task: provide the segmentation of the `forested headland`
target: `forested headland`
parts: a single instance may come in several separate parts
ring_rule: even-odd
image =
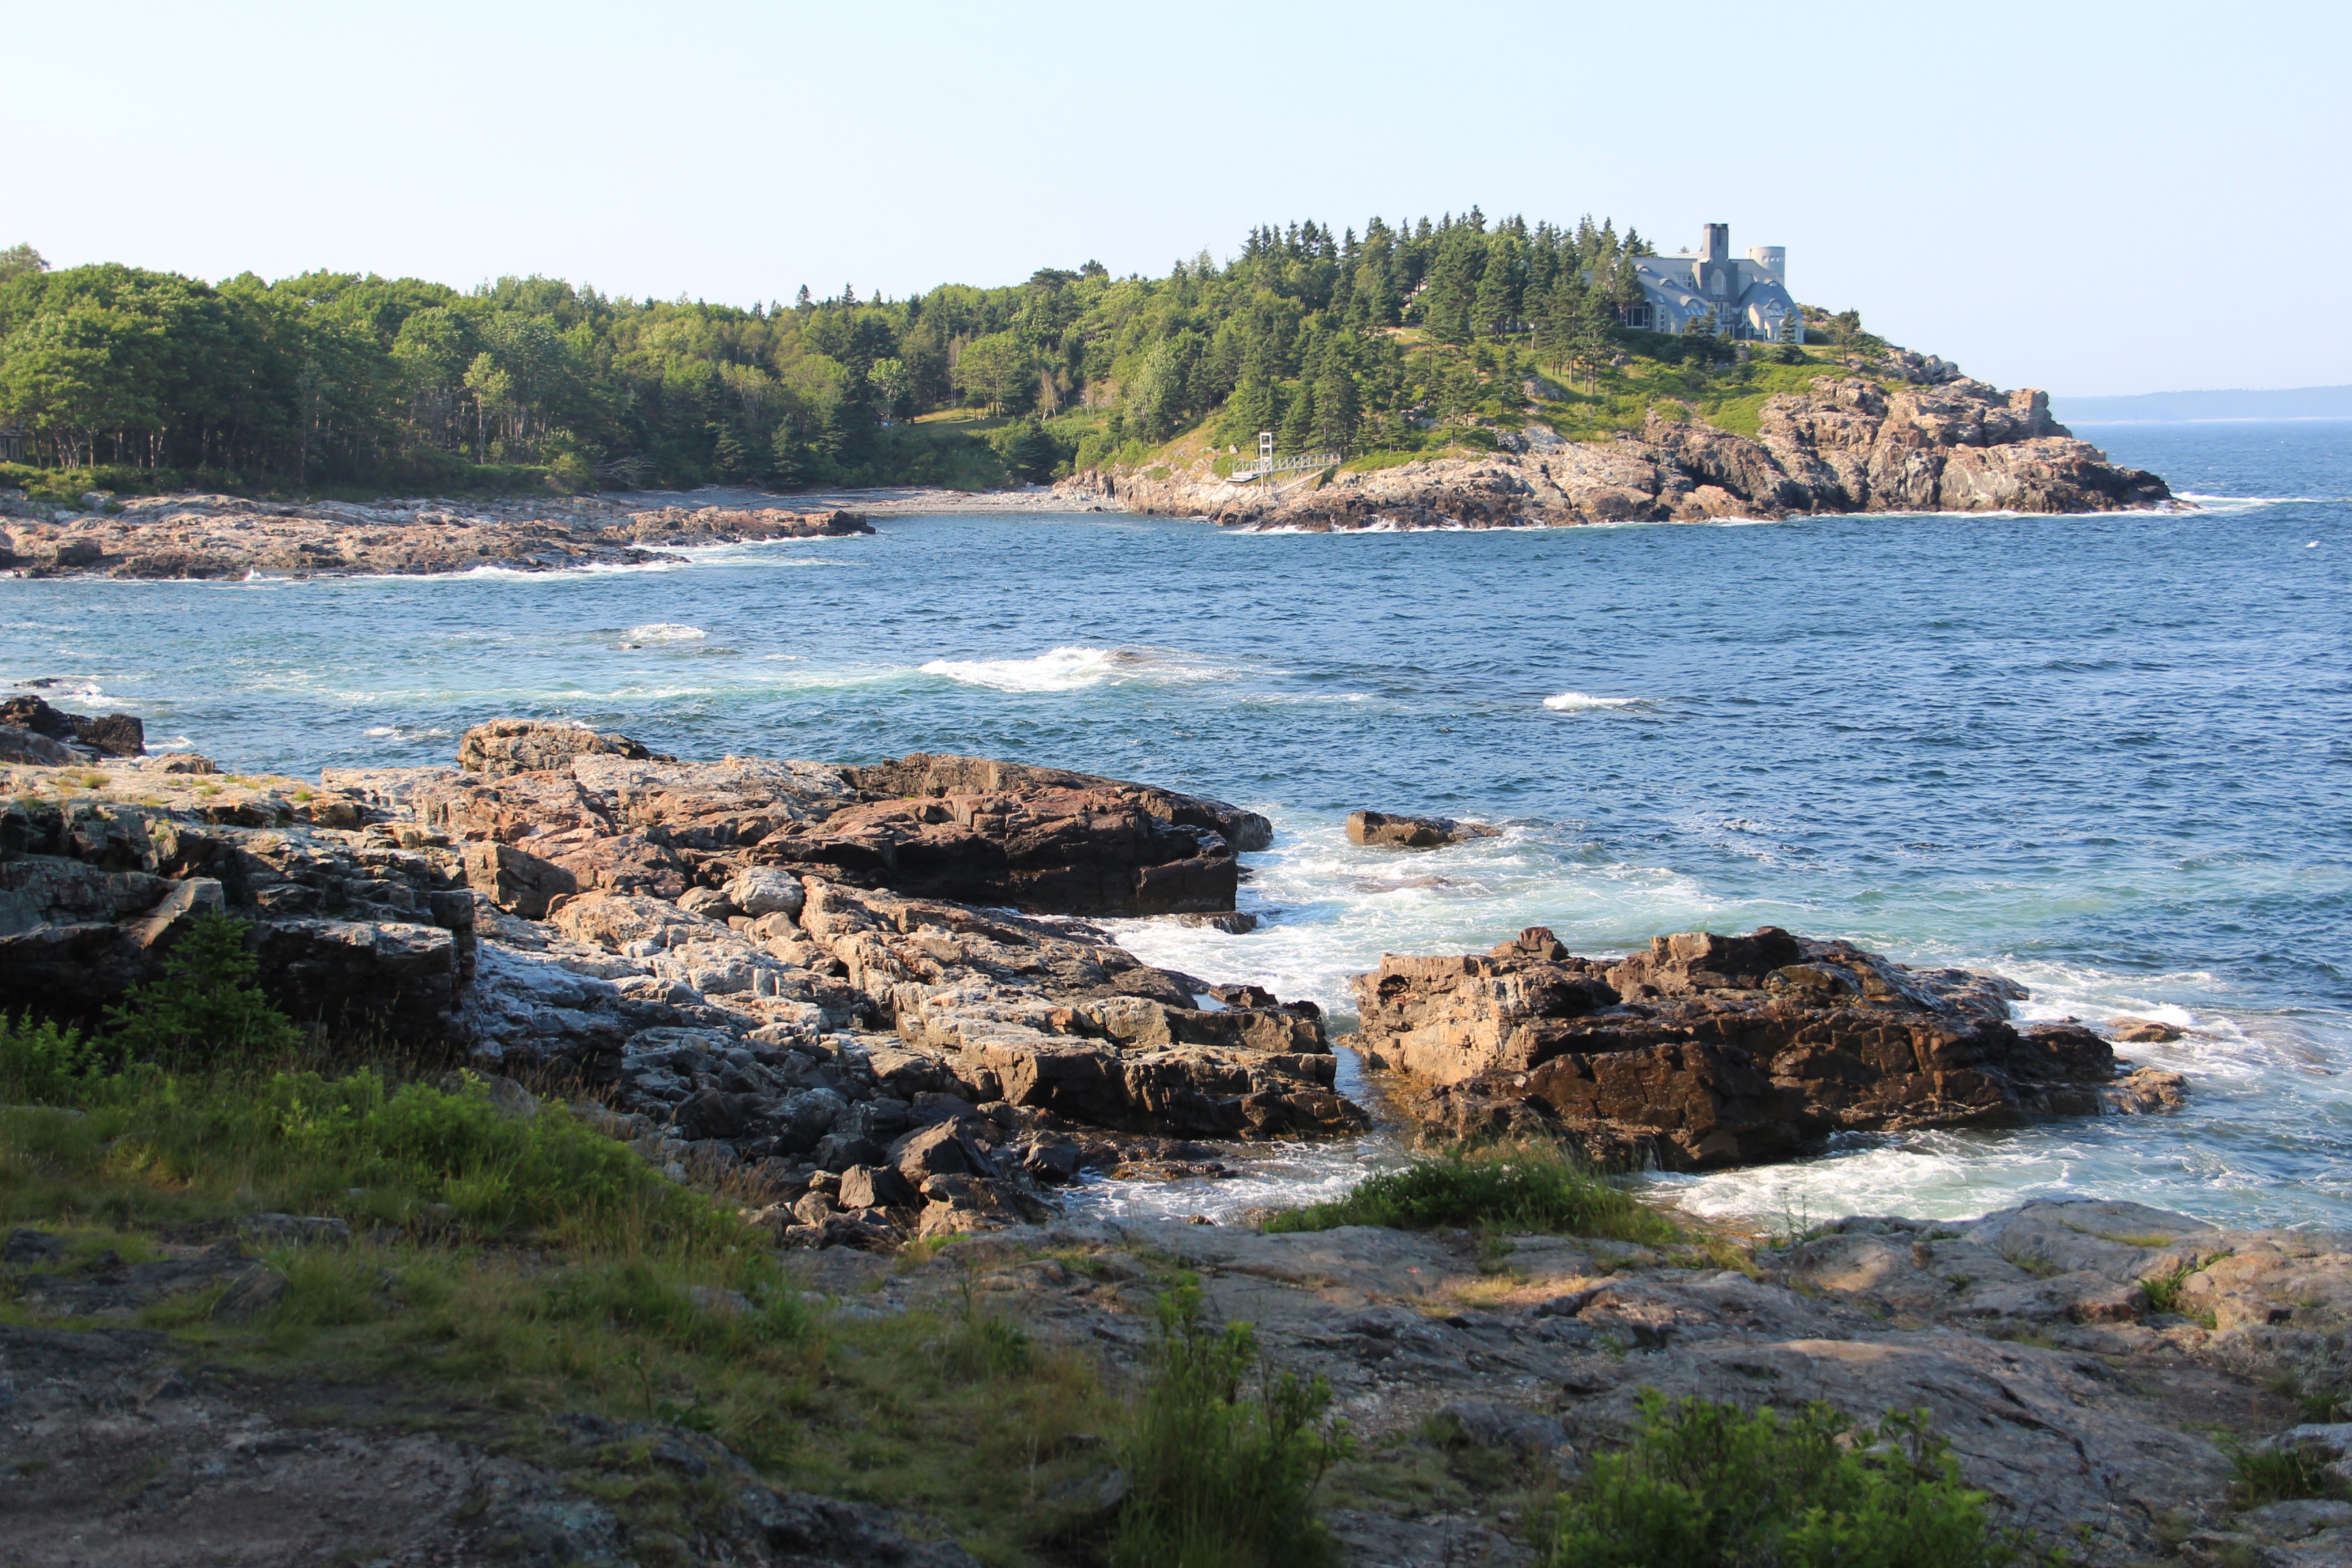
[[[1114,277],[1094,261],[994,289],[950,284],[895,300],[855,289],[750,306],[623,299],[549,278],[504,278],[467,291],[420,279],[320,271],[270,282],[247,273],[218,284],[114,263],[51,270],[27,245],[0,252],[0,426],[14,426],[21,463],[5,466],[8,481],[35,487],[401,491],[757,485],[776,489],[915,483],[981,488],[1148,458],[1154,446],[1198,426],[1222,445],[1276,430],[1283,448],[1410,453],[1492,443],[1492,428],[1537,412],[1571,437],[1636,426],[1647,401],[1672,393],[1727,409],[1768,385],[1732,342],[1623,330],[1619,307],[1640,298],[1631,259],[1650,247],[1608,223],[1493,222],[1470,213],[1335,233],[1317,222],[1258,227],[1224,264],[1204,252],[1160,277]],[[1814,315],[1814,326],[1843,340],[1859,322]]]

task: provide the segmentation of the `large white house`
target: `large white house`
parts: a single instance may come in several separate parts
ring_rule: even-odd
[[[1802,313],[1786,287],[1786,251],[1781,246],[1751,247],[1743,259],[1731,257],[1727,224],[1707,224],[1699,253],[1643,256],[1633,258],[1644,296],[1643,302],[1622,307],[1625,326],[1672,333],[1711,329],[1719,335],[1744,341],[1801,342]]]

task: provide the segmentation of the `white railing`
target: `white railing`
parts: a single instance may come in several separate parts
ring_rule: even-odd
[[[1320,452],[1265,458],[1236,468],[1227,477],[1227,482],[1242,483],[1279,473],[1297,472],[1334,467],[1346,459],[1343,452]]]

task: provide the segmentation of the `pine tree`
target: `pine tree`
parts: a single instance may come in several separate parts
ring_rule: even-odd
[[[805,488],[808,481],[808,461],[805,449],[790,425],[779,425],[772,439],[770,463],[766,478],[769,487],[776,490],[790,491]]]
[[[1580,290],[1570,351],[1571,359],[1585,374],[1589,382],[1612,355],[1620,320],[1618,304],[1601,288],[1596,286]]]
[[[1330,355],[1315,386],[1313,425],[1309,438],[1317,448],[1344,452],[1354,441],[1360,419],[1359,401],[1354,377],[1337,354]]]
[[[1495,234],[1487,244],[1483,274],[1474,305],[1472,324],[1475,335],[1481,337],[1503,336],[1514,331],[1522,312],[1521,247],[1516,237],[1505,229]]]
[[[725,425],[715,423],[709,426],[714,437],[712,461],[714,469],[720,479],[732,481],[743,477],[748,468],[745,450],[732,428]]]
[[[1298,385],[1283,419],[1276,439],[1277,450],[1284,453],[1297,453],[1307,449],[1312,435],[1315,420],[1315,397],[1311,384],[1302,382]]]

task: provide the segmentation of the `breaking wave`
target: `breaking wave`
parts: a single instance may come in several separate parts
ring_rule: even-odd
[[[705,629],[688,625],[671,623],[655,623],[629,627],[622,633],[623,641],[632,644],[653,642],[690,641],[703,639],[709,635]]]
[[[1542,706],[1555,710],[1570,711],[1604,709],[1617,709],[1640,705],[1644,700],[1637,698],[1620,698],[1598,697],[1577,691],[1570,691],[1544,698]]]

